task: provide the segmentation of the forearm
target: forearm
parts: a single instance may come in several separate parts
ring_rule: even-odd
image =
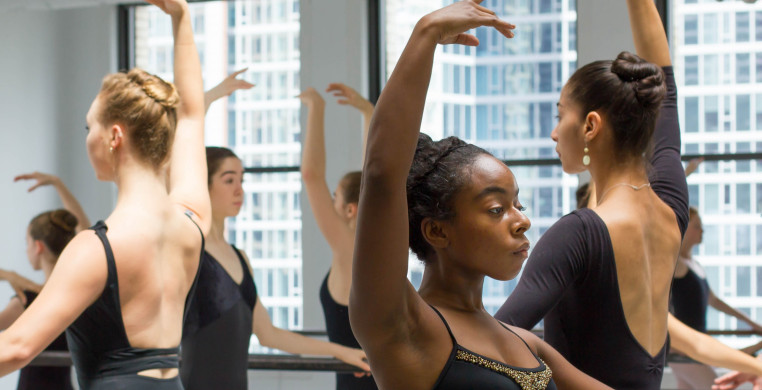
[[[81,205],[73,194],[69,190],[63,182],[59,178],[54,184],[65,209],[71,213],[77,218],[78,222],[76,230],[78,232],[83,230],[91,226],[89,219]]]
[[[304,142],[302,156],[302,166],[301,171],[306,184],[312,181],[317,180],[325,181],[326,169],[325,130],[324,122],[325,120],[325,102],[313,102],[307,106],[308,108],[307,129]]]
[[[745,322],[753,327],[758,327],[758,324],[752,320],[749,316],[742,312],[732,307],[720,299],[715,297],[709,301],[711,306],[717,310],[726,314],[737,318]]]
[[[29,363],[32,359],[33,355],[19,343],[11,338],[6,332],[0,332],[0,378],[23,367]]]
[[[178,116],[183,117],[204,118],[204,96],[201,66],[194,38],[190,20],[191,16],[187,5],[184,5],[184,11],[172,15],[172,20],[174,39],[174,82],[181,100]]]
[[[216,88],[218,87],[216,87],[209,90],[204,93],[204,102],[205,108],[204,112],[207,113],[212,103],[221,98],[225,95]]]
[[[659,66],[667,66],[671,64],[668,42],[660,16],[653,0],[627,0],[631,28],[634,42],[637,54],[642,58]]]

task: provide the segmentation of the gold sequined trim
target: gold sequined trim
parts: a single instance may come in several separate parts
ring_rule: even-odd
[[[456,353],[456,359],[484,367],[498,373],[506,376],[514,380],[520,386],[522,390],[545,390],[552,378],[552,370],[540,359],[545,369],[542,371],[536,372],[520,371],[499,363],[484,358],[462,350],[458,349]]]

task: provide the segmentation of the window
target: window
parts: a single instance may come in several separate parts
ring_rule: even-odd
[[[503,15],[526,20],[521,26],[521,33],[509,41],[492,29],[478,28],[474,32],[482,44],[474,50],[451,46],[439,47],[434,62],[432,78],[421,128],[435,139],[454,134],[480,146],[502,159],[533,159],[555,157],[555,144],[549,137],[555,125],[556,106],[562,84],[576,68],[576,21],[574,15],[575,3],[556,0],[492,0],[481,4]],[[511,166],[521,186],[522,200],[528,208],[526,212],[534,226],[527,232],[532,243],[562,215],[572,210],[576,181],[574,177],[564,178],[559,166]],[[382,46],[386,60],[382,81],[387,80],[419,17],[453,1],[409,0],[384,0],[382,4],[386,26]],[[515,285],[516,280],[507,282],[485,281],[484,306],[492,312],[499,308]],[[420,279],[420,263],[411,260],[409,276],[415,285]]]
[[[257,84],[255,89],[237,92],[230,100],[218,102],[211,106],[207,116],[207,140],[214,145],[227,145],[235,150],[247,168],[264,167],[291,167],[299,165],[300,152],[299,127],[299,101],[295,97],[299,91],[299,24],[287,21],[287,12],[294,13],[291,17],[298,21],[299,0],[241,0],[229,2],[211,1],[190,4],[192,20],[207,88],[220,81],[231,71],[250,67],[243,77]],[[269,308],[277,327],[302,328],[301,231],[301,213],[298,197],[301,190],[301,180],[299,172],[246,174],[244,181],[245,201],[241,212],[228,226],[228,239],[248,254],[263,303]],[[135,64],[164,78],[172,78],[171,26],[169,18],[154,7],[135,6]],[[266,29],[242,28],[269,23]],[[216,47],[226,48],[221,53]]]

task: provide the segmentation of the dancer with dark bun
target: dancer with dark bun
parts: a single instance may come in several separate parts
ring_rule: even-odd
[[[383,389],[550,389],[591,389],[608,388],[573,367],[555,350],[530,332],[500,323],[485,310],[482,301],[484,276],[506,281],[518,275],[530,245],[524,233],[531,226],[518,199],[518,185],[510,169],[486,151],[453,137],[436,142],[419,132],[435,49],[438,44],[478,45],[478,39],[464,32],[480,26],[490,26],[508,38],[513,37],[513,25],[500,19],[477,1],[461,1],[424,16],[417,24],[377,104],[370,130],[360,198],[350,300],[350,319],[354,333],[368,355],[376,383]],[[420,291],[416,291],[407,278],[408,247],[426,264]]]
[[[349,172],[342,177],[332,195],[326,181],[326,161],[324,121],[325,101],[314,88],[308,88],[299,95],[308,110],[307,127],[303,146],[301,172],[304,185],[317,225],[331,248],[333,255],[330,268],[321,285],[319,295],[323,310],[329,340],[353,348],[361,348],[350,327],[348,308],[352,271],[352,258],[356,228],[357,210],[362,175],[360,171]],[[366,144],[367,132],[374,109],[372,104],[361,96],[353,89],[341,83],[331,83],[327,91],[340,98],[339,104],[351,105],[360,111],[364,117],[363,146]],[[377,389],[373,377],[336,373],[336,390],[348,390]]]
[[[667,41],[658,11],[652,0],[627,0],[636,50],[641,57],[625,52],[612,61],[596,61],[577,70],[562,90],[559,105],[559,123],[552,133],[565,172],[574,174],[589,169],[596,191],[594,208],[577,210],[559,220],[541,238],[527,263],[517,287],[495,316],[501,320],[528,330],[544,318],[545,339],[579,369],[617,389],[656,389],[660,388],[667,349],[667,317],[670,286],[681,241],[688,219],[688,192],[680,157],[680,133],[678,123],[676,90]],[[645,156],[653,140],[651,158]]]
[[[259,300],[250,264],[244,252],[227,242],[224,236],[226,218],[237,216],[242,206],[244,195],[242,184],[244,172],[241,160],[229,149],[220,147],[206,147],[206,155],[208,170],[208,187],[212,208],[212,225],[202,257],[195,294],[188,309],[186,322],[183,330],[181,376],[186,390],[224,389],[229,390],[244,390],[248,388],[247,376],[249,343],[252,333],[256,335],[261,345],[297,354],[328,355],[357,366],[358,370],[369,371],[363,351],[307,337],[274,326],[266,309]]]
[[[0,376],[25,365],[65,330],[81,389],[182,389],[178,371],[178,347],[180,343],[186,302],[195,280],[203,245],[203,233],[210,228],[211,212],[205,180],[206,172],[203,143],[204,105],[200,63],[193,37],[188,6],[185,0],[150,0],[171,16],[174,35],[174,85],[138,69],[107,76],[87,115],[88,134],[86,140],[88,155],[98,179],[115,182],[118,191],[116,207],[106,221],[78,234],[62,252],[54,270],[38,297],[9,329],[0,334]]]

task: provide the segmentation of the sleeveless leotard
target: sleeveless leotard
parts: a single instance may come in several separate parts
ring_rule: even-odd
[[[352,348],[361,348],[352,331],[349,320],[348,306],[337,303],[330,294],[328,287],[328,277],[330,274],[330,269],[321,286],[319,295],[323,309],[328,337],[330,341],[342,345]],[[357,378],[352,374],[342,373],[336,373],[336,390],[377,390],[378,388],[372,376]]]
[[[673,279],[671,300],[674,316],[679,320],[694,329],[700,332],[706,332],[706,316],[708,305],[708,298],[710,289],[706,278],[701,277],[692,269],[688,266],[688,272],[682,277]]]
[[[135,348],[130,345],[123,322],[116,265],[111,247],[106,235],[107,227],[103,221],[99,221],[92,229],[103,243],[106,254],[108,272],[106,285],[100,297],[67,329],[66,334],[80,388],[86,390],[174,390],[183,389],[179,376],[163,379],[142,376],[137,373],[151,369],[164,369],[179,368],[178,348]],[[192,296],[196,281],[195,280],[187,296]],[[188,298],[186,298],[186,313],[188,305]],[[202,238],[202,252],[204,243],[203,233]]]
[[[70,367],[25,366],[20,372],[17,390],[37,390],[41,389],[58,390],[73,390]],[[64,352],[68,351],[65,334],[61,333],[44,351],[49,351]],[[27,301],[24,307],[28,308],[39,294],[31,291],[24,291]]]
[[[187,390],[206,390],[210,389],[243,390],[247,389],[248,350],[252,331],[253,311],[257,301],[257,290],[248,266],[238,250],[233,246],[243,268],[243,278],[239,286],[218,261],[206,251],[203,252],[195,294],[191,300],[183,332],[180,373],[183,384]]]
[[[539,366],[531,369],[511,366],[473,352],[458,344],[447,322],[439,311],[431,306],[443,322],[451,338],[453,345],[451,353],[433,389],[440,390],[488,389],[493,390],[558,390],[552,379],[552,371],[529,347],[523,339],[514,332],[500,323],[504,328],[521,339],[538,362]]]

